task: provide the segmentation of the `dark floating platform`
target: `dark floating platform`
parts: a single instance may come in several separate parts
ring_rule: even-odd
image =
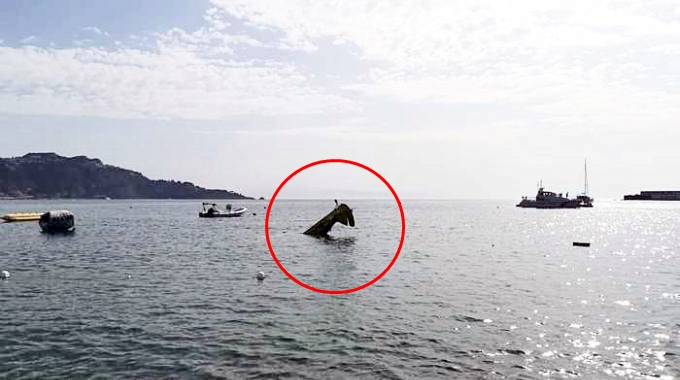
[[[590,247],[590,243],[588,242],[573,242],[573,246],[584,247]]]

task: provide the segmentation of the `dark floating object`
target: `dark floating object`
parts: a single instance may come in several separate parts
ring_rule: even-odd
[[[590,247],[590,243],[588,242],[573,242],[573,246],[586,247]]]
[[[41,215],[39,221],[39,225],[44,233],[66,233],[73,232],[75,229],[74,215],[70,211],[64,210],[57,210],[55,211],[49,211]]]
[[[352,208],[343,203],[337,205],[333,210],[312,226],[303,233],[303,234],[318,237],[326,237],[335,223],[340,223],[354,228],[355,224]]]

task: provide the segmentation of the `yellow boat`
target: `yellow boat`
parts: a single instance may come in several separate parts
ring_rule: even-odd
[[[7,214],[1,217],[7,222],[15,222],[34,221],[38,221],[43,213],[31,212],[26,212],[22,213],[13,213]]]

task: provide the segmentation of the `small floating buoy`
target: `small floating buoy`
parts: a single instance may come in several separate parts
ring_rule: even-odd
[[[258,215],[256,213],[252,213],[253,217],[254,216]]]
[[[264,280],[266,276],[265,276],[264,272],[261,271],[257,273],[256,277],[258,281],[262,281]]]
[[[0,272],[0,279],[5,280],[9,278],[10,278],[10,272],[5,270],[4,270]]]
[[[573,242],[573,246],[585,247],[589,247],[590,245],[590,243],[588,242]]]

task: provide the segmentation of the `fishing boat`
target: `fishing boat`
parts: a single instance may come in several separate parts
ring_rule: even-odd
[[[231,204],[227,204],[224,210],[219,209],[215,203],[203,202],[202,204],[203,208],[202,211],[199,211],[199,217],[208,218],[234,217],[239,217],[244,214],[247,210],[247,208],[241,207],[233,209]]]
[[[39,221],[39,225],[44,233],[67,233],[75,231],[75,220],[74,216],[70,211],[64,210],[57,210],[55,211],[49,211],[41,215]]]

